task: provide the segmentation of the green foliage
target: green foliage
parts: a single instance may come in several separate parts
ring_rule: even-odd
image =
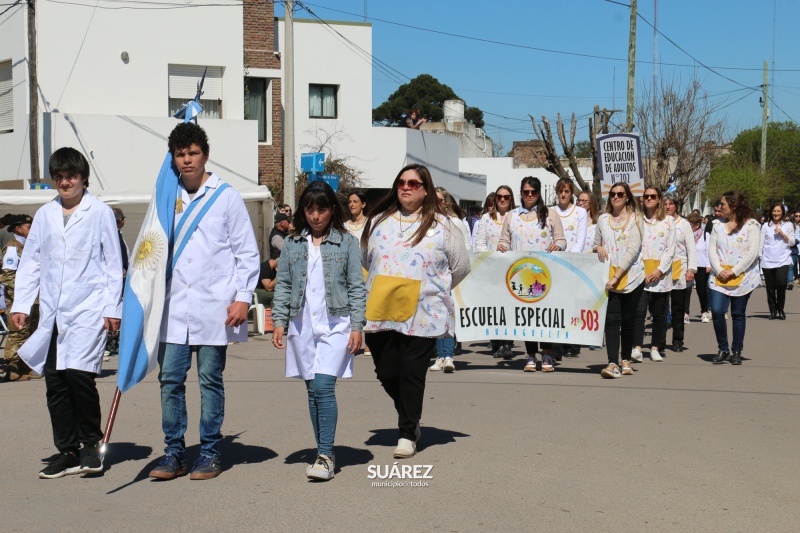
[[[422,115],[432,121],[441,121],[445,117],[443,108],[445,100],[463,100],[448,86],[439,82],[436,78],[428,74],[421,74],[406,84],[402,85],[384,102],[373,110],[373,122],[385,122],[392,125],[405,125],[405,116],[413,106],[419,106],[422,111]],[[479,108],[465,106],[465,119],[479,128],[484,127],[483,113]]]
[[[733,190],[742,193],[754,209],[767,209],[770,202],[783,200],[795,187],[782,172],[769,168],[765,174],[761,174],[759,165],[750,161],[741,161],[735,154],[728,154],[718,160],[717,164],[713,168],[705,186],[705,193],[711,202],[721,197],[724,192]]]
[[[575,143],[575,157],[580,158],[591,158],[591,142],[588,140],[582,140]]]

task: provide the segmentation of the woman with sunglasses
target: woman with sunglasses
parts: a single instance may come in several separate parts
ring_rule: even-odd
[[[788,272],[792,265],[791,250],[795,243],[793,222],[784,221],[785,209],[781,202],[775,202],[770,209],[770,220],[761,227],[760,234],[760,265],[763,272],[770,314],[770,320],[780,319],[785,321],[786,317],[784,310]]]
[[[642,349],[644,339],[645,319],[650,308],[653,316],[650,354],[651,360],[655,362],[663,361],[662,354],[665,348],[667,325],[667,309],[669,302],[669,293],[673,289],[672,273],[675,250],[675,226],[673,217],[667,217],[660,189],[648,186],[643,194],[644,216],[642,247],[642,257],[645,273],[645,288],[639,303],[635,325],[635,347],[631,354],[631,361],[642,362],[643,358]]]
[[[727,361],[734,365],[742,365],[742,352],[746,326],[746,308],[751,293],[760,283],[758,260],[760,237],[760,228],[753,211],[749,206],[744,196],[737,192],[729,191],[724,193],[719,205],[720,217],[714,221],[709,243],[709,259],[713,276],[709,281],[709,301],[712,313],[712,319],[718,346],[718,353],[713,360],[713,364],[721,364]],[[725,316],[730,305],[733,333],[733,342],[729,349],[727,327]]]
[[[513,210],[505,218],[500,239],[496,251],[543,251],[547,252],[562,251],[567,247],[560,218],[553,208],[547,208],[541,195],[541,181],[534,177],[524,177],[521,183],[521,206]],[[524,368],[524,372],[536,372],[538,363],[536,354],[539,350],[539,343],[526,341],[525,345],[528,358]],[[551,343],[541,343],[542,352],[541,371],[546,372],[554,371],[553,359],[550,353]]]
[[[634,339],[634,324],[639,303],[643,292],[645,275],[642,260],[642,218],[638,208],[638,203],[626,183],[615,183],[610,190],[605,212],[598,219],[593,249],[601,262],[610,262],[609,280],[606,284],[608,299],[605,329],[605,337],[609,365],[600,372],[602,377],[611,379],[633,374],[630,361],[626,359],[622,361],[620,370],[620,352],[626,356],[631,353]]]
[[[361,242],[364,267],[368,270],[365,337],[372,353],[378,379],[393,402],[398,415],[399,437],[394,458],[407,458],[415,455],[417,443],[421,437],[420,422],[429,361],[434,357],[436,338],[455,335],[454,306],[451,291],[469,273],[470,263],[462,234],[440,208],[429,170],[424,165],[410,164],[401,169],[394,181],[391,191],[375,207],[365,226]]]
[[[507,214],[516,207],[513,191],[509,186],[500,185],[495,192],[490,194],[494,195],[494,204],[481,218],[476,225],[475,252],[496,251],[501,235],[504,222]],[[505,340],[491,340],[492,356],[496,358],[502,357],[507,360],[513,359],[512,349],[514,342]]]
[[[675,226],[675,254],[673,263],[672,278],[673,285],[670,297],[672,320],[672,351],[681,353],[684,349],[683,345],[685,324],[689,320],[686,314],[687,304],[687,289],[691,296],[691,287],[697,268],[697,257],[694,234],[692,227],[688,220],[678,215],[682,205],[681,200],[673,193],[665,193],[664,198],[664,205],[667,216],[673,218]]]

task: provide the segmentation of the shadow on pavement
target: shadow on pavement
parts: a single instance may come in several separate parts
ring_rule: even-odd
[[[455,443],[457,437],[470,437],[471,435],[449,430],[428,426],[422,426],[422,437],[417,450],[421,450],[431,446]],[[393,447],[397,445],[398,435],[398,431],[395,427],[391,429],[384,429],[370,430],[373,435],[364,443],[368,445],[389,446]]]
[[[234,435],[225,436],[219,445],[223,473],[235,465],[261,463],[279,456],[275,451],[265,447],[244,444],[236,441],[242,433]],[[146,464],[133,480],[106,493],[113,494],[138,482],[148,479],[149,472],[160,462],[162,456],[158,456]],[[190,470],[195,459],[200,456],[200,444],[187,447],[185,455]],[[110,450],[119,444],[110,443]],[[111,450],[112,455],[117,455]],[[157,483],[162,481],[152,480]]]
[[[335,471],[338,472],[345,467],[367,464],[374,459],[374,455],[368,450],[355,448],[347,446],[339,446],[334,446],[335,460]],[[286,457],[284,463],[287,464],[312,464],[316,458],[317,450],[309,448],[297,451]]]

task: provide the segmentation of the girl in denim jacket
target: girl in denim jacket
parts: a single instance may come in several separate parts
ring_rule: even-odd
[[[302,192],[293,219],[294,231],[286,238],[279,260],[273,308],[274,331],[272,344],[279,349],[286,347],[286,376],[304,379],[308,393],[309,408],[318,451],[315,462],[307,467],[306,474],[310,479],[327,480],[334,478],[334,440],[338,414],[335,392],[336,378],[352,378],[353,354],[360,349],[365,318],[365,288],[358,241],[343,226],[343,209],[330,186],[323,182],[313,182]],[[282,339],[286,330],[286,342]]]

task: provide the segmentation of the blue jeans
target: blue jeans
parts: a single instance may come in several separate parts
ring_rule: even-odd
[[[452,358],[453,356],[456,341],[454,337],[445,337],[441,338],[437,338],[435,343],[437,358]]]
[[[316,373],[313,380],[305,380],[308,393],[309,410],[318,450],[318,454],[333,457],[334,451],[333,447],[338,416],[338,410],[335,393],[336,376]]]
[[[746,319],[746,308],[751,293],[740,296],[729,296],[714,289],[708,291],[708,296],[710,307],[713,317],[713,323],[718,345],[718,350],[724,352],[741,352],[743,349],[743,343],[745,335]],[[729,350],[727,327],[726,321],[724,316],[728,309],[730,303],[733,332],[733,341],[731,350]]]
[[[161,389],[162,419],[162,428],[165,435],[165,454],[183,454],[185,450],[185,441],[184,437],[187,427],[187,414],[185,396],[185,382],[188,372],[191,367],[192,351],[197,353],[198,380],[201,394],[200,431],[201,456],[216,458],[220,455],[218,446],[222,439],[221,429],[224,416],[224,395],[223,372],[225,367],[227,346],[189,345],[187,337],[187,344],[160,343],[158,358],[160,368],[159,377]]]

